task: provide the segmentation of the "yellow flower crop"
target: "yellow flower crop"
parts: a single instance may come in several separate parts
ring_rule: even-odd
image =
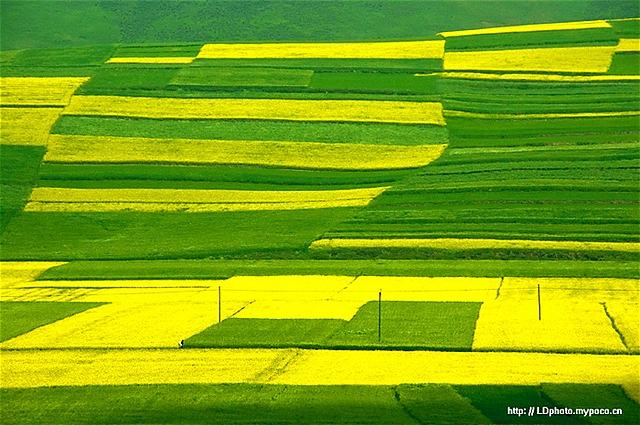
[[[312,169],[340,169],[357,170],[410,168],[425,166],[440,156],[447,145],[427,145],[407,146],[301,142],[253,141],[206,140],[186,139],[167,139],[58,135],[51,135],[45,161],[57,162],[82,163],[163,162],[193,164],[247,164]]]
[[[403,383],[440,383],[462,385],[537,385],[547,383],[616,384],[622,386],[629,396],[638,399],[638,360],[635,356],[528,353],[461,352],[413,351],[359,351],[337,350],[300,350],[298,356],[283,371],[266,382],[295,385],[397,385]]]
[[[620,39],[615,51],[618,52],[636,52],[640,51],[640,39],[636,38],[637,39]]]
[[[27,261],[14,262],[6,261],[2,261],[0,264],[0,288],[6,288],[27,282],[31,282],[38,276],[48,269],[54,267],[65,264],[67,262],[49,262]]]
[[[278,301],[286,300],[297,301],[316,301],[329,299],[349,285],[355,279],[349,276],[293,275],[286,276],[234,276],[220,285],[226,298],[234,300],[251,301],[257,300]]]
[[[599,242],[532,240],[471,239],[470,239],[440,238],[442,239],[322,239],[314,241],[309,248],[320,249],[357,248],[412,248],[461,249],[543,249],[589,251],[597,250],[612,251],[640,252],[640,243],[608,242]]]
[[[585,73],[591,72],[596,73],[606,73],[611,63],[616,46],[599,46],[597,47],[576,47],[554,48],[524,49],[485,51],[461,52],[445,52],[443,66],[444,70],[518,71],[564,72]]]
[[[188,64],[192,63],[195,57],[118,57],[116,58],[111,58],[105,63],[128,64]]]
[[[568,30],[588,29],[607,28],[611,28],[610,24],[603,20],[596,20],[592,21],[570,22],[559,23],[539,24],[512,26],[507,26],[469,30],[442,32],[438,34],[446,38],[450,37],[471,36],[476,35],[510,33],[533,32],[547,31]]]
[[[250,304],[233,317],[240,318],[284,319],[335,319],[350,320],[356,313],[363,303],[356,301],[329,301],[325,300],[317,301],[307,301],[309,300],[291,302],[291,300],[279,301],[257,301]]]
[[[357,100],[303,100],[281,99],[206,99],[156,98],[109,96],[74,96],[63,114],[74,115],[87,115],[185,119],[258,119],[308,121],[334,121],[383,122],[446,125],[442,116],[442,104],[435,102],[373,101]]]
[[[554,113],[522,114],[495,114],[477,113],[462,111],[448,110],[444,112],[447,117],[454,117],[480,119],[489,119],[493,120],[497,119],[522,120],[564,118],[577,118],[600,117],[629,116],[640,116],[640,111],[603,112],[581,113]]]
[[[537,298],[532,296],[527,300],[508,301],[499,299],[483,303],[476,326],[473,344],[473,350],[564,351],[587,351],[625,353],[627,350],[600,303],[593,301],[548,299],[548,297],[541,298],[541,320],[539,320]]]
[[[640,75],[570,75],[548,74],[531,74],[519,73],[515,74],[511,73],[504,74],[490,73],[458,72],[446,72],[438,74],[443,78],[482,80],[517,81],[539,81],[562,82],[577,82],[600,81],[617,81],[640,80]],[[426,74],[416,74],[416,76],[429,76]]]
[[[0,143],[4,145],[31,145],[46,146],[49,132],[63,108],[21,108],[3,107],[1,111],[1,115],[2,124],[0,128]]]
[[[164,189],[79,189],[57,188],[35,188],[32,192],[29,203],[25,207],[25,211],[66,211],[70,212],[141,211],[151,212],[166,211],[202,212],[219,211],[285,210],[365,206],[374,198],[384,191],[387,187],[376,188],[316,191],[263,191]]]
[[[90,79],[87,77],[49,77],[45,78],[37,77],[2,77],[0,80],[0,104],[4,106],[11,105],[61,106],[66,106],[70,98],[77,88]]]
[[[278,59],[411,59],[442,58],[445,45],[444,40],[430,40],[426,41],[355,43],[271,43],[249,44],[207,44],[203,46],[197,57],[209,59],[261,59],[265,58]]]
[[[500,299],[514,301],[532,299],[537,297],[537,286],[540,285],[544,298],[556,300],[576,300],[602,302],[617,301],[638,303],[640,294],[640,279],[587,278],[539,278],[505,277],[500,290]]]
[[[379,291],[382,291],[382,300],[405,301],[482,301],[495,299],[500,283],[500,279],[494,278],[448,277],[396,277],[360,276],[352,284],[336,295],[333,299],[345,301],[359,301],[363,303],[372,300],[377,300]]]
[[[538,385],[542,383],[620,384],[629,396],[638,401],[637,360],[636,356],[524,353],[405,351],[295,350],[291,349],[142,349],[138,350],[26,350],[6,351],[2,353],[3,375],[2,388],[28,388],[50,386],[123,385],[207,383],[240,383],[244,382],[295,385],[397,385],[403,383],[438,383],[460,385]],[[278,373],[274,373],[274,364],[278,365]]]
[[[251,382],[255,376],[269,367],[290,350],[251,349],[247,350],[221,349],[214,350],[200,349],[177,349],[177,344],[179,340],[174,343],[176,349],[105,350],[22,350],[2,352],[2,376],[1,387],[6,388],[24,388],[50,386],[119,385],[201,383],[234,383]]]

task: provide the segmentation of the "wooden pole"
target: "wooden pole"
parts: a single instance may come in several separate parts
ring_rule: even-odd
[[[379,293],[378,312],[378,342],[382,341],[381,340],[381,296],[382,292],[380,289]]]

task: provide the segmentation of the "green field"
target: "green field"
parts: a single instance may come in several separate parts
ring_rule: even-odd
[[[299,1],[114,1],[104,2],[3,0],[0,4],[0,121],[0,354],[2,358],[1,424],[524,424],[636,424],[640,421],[638,295],[640,248],[640,94],[638,1],[573,0]],[[275,55],[269,45],[252,57],[250,48],[229,59],[206,59],[217,47],[204,44],[380,42],[429,41],[434,51],[415,54],[415,44],[387,55],[385,47],[323,46],[318,57]],[[161,119],[166,111],[149,109],[143,118],[127,118],[126,105],[142,98],[168,99],[153,105],[213,105],[197,99],[229,99],[234,119],[216,119],[218,110],[189,113],[210,119]],[[504,57],[514,62],[540,56],[533,71],[492,71],[472,63],[451,71],[456,54],[520,50]],[[499,29],[488,34],[450,35],[450,31],[598,20],[580,29]],[[275,99],[291,116],[252,111],[244,99]],[[75,95],[97,103],[74,116]],[[377,107],[398,112],[371,123]],[[565,414],[567,409],[610,409],[604,412]],[[594,57],[572,47],[602,47]],[[563,61],[571,61],[573,72],[557,72]],[[111,107],[123,108],[122,117],[107,116]],[[86,80],[51,80],[79,76]],[[58,94],[55,87],[74,87]]]

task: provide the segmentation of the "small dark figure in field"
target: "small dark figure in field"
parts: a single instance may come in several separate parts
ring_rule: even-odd
[[[184,340],[181,340],[179,343],[179,348],[183,348]]]

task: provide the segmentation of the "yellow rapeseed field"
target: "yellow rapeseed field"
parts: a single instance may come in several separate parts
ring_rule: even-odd
[[[361,100],[304,100],[282,99],[206,99],[156,98],[113,96],[74,96],[63,114],[74,115],[87,115],[185,119],[258,119],[308,121],[333,121],[384,122],[445,125],[441,104],[437,102],[373,101]]]
[[[316,301],[310,300],[302,301],[282,300],[278,301],[264,300],[266,301],[259,300],[248,305],[233,317],[240,318],[283,319],[335,319],[350,320],[356,313],[363,303],[358,301],[330,301],[324,300]],[[234,294],[229,294],[225,293],[225,296]]]
[[[602,302],[617,301],[635,303],[640,302],[640,279],[590,278],[541,278],[505,277],[500,289],[500,299],[516,301],[537,298],[537,286],[540,285],[542,293],[546,299],[561,300],[576,300]]]
[[[219,190],[165,189],[81,189],[59,188],[34,188],[28,203],[25,207],[25,211],[51,212],[56,211],[81,212],[112,211],[140,211],[144,212],[171,211],[199,212],[222,211],[284,210],[364,206],[384,191],[387,187],[374,188],[314,191],[265,191]]]
[[[474,301],[480,302],[495,299],[500,282],[499,278],[444,277],[403,277],[381,276],[361,276],[345,289],[337,294],[333,299],[344,301],[359,301],[363,303],[372,300],[377,300],[379,291],[382,291],[382,299],[390,301]]]
[[[33,281],[38,276],[48,269],[54,267],[65,264],[67,262],[51,262],[29,261],[18,261],[14,262],[8,261],[2,261],[0,264],[0,288],[6,288]]]
[[[44,161],[75,163],[167,162],[174,163],[215,164],[243,164],[277,166],[310,169],[344,169],[355,170],[411,168],[425,166],[440,156],[447,145],[430,145],[404,146],[337,143],[333,144],[309,142],[253,141],[143,138],[123,137],[58,135],[51,135],[49,139],[49,148]]]
[[[271,43],[249,44],[207,44],[202,47],[197,57],[207,59],[358,59],[412,59],[443,58],[445,44],[444,40],[428,40],[428,41],[353,43]]]
[[[4,106],[66,106],[70,98],[77,88],[90,79],[87,77],[0,77],[0,104]]]
[[[27,145],[46,146],[50,129],[60,114],[63,108],[50,108],[46,107],[32,108],[23,108],[3,107],[1,111],[0,144],[5,145]]]
[[[173,384],[202,383],[233,383],[252,382],[253,378],[278,360],[286,350],[247,350],[219,349],[215,350],[187,349],[91,350],[73,350],[22,350],[2,352],[2,380],[0,385],[4,388],[24,388],[50,386]]]
[[[444,56],[443,69],[448,71],[453,70],[507,71],[525,71],[591,73],[606,73],[611,63],[616,46],[598,46],[596,47],[573,47],[505,50],[462,52],[446,52]]]
[[[614,329],[601,304],[594,301],[570,300],[566,299],[560,300],[544,298],[541,303],[541,320],[539,320],[537,298],[532,296],[526,300],[502,300],[499,296],[497,300],[483,303],[474,333],[473,350],[495,350],[585,352],[626,353],[627,350],[618,334]]]
[[[497,119],[514,120],[552,119],[559,118],[582,118],[605,117],[639,116],[640,116],[640,111],[599,112],[571,113],[559,113],[515,114],[492,114],[468,112],[464,111],[446,110],[445,113],[446,117],[454,117],[478,119],[488,119],[493,120]]]
[[[28,388],[50,386],[123,385],[207,383],[255,383],[297,385],[397,385],[403,383],[438,383],[460,385],[538,385],[542,383],[614,384],[622,386],[627,395],[638,402],[640,393],[638,382],[638,360],[633,356],[529,353],[394,351],[305,350],[283,349],[142,349],[136,350],[28,350],[6,351],[2,353],[3,377],[0,385],[4,388]]]
[[[309,247],[316,249],[357,248],[426,248],[449,249],[544,249],[588,251],[592,250],[640,252],[640,243],[608,242],[599,242],[532,240],[471,239],[440,238],[442,239],[320,239],[313,242]]]
[[[195,57],[117,57],[115,58],[111,58],[105,63],[130,64],[188,64],[192,63]]]
[[[20,288],[84,288],[82,287],[91,288],[205,288],[216,287],[225,280],[175,280],[167,279],[157,280],[137,279],[135,280],[56,280],[52,281],[48,280],[42,280],[26,282],[22,284],[16,284],[15,287]]]
[[[288,364],[285,370],[265,382],[271,383],[301,385],[397,385],[403,383],[442,383],[458,385],[536,385],[543,383],[617,384],[622,386],[627,394],[637,400],[639,396],[638,369],[638,358],[632,356],[526,353],[506,353],[476,352],[472,353],[403,351],[300,350],[294,361]]]
[[[577,82],[600,81],[617,81],[640,80],[640,75],[570,75],[548,74],[504,73],[506,74],[491,73],[467,72],[444,72],[439,74],[443,78],[461,79],[482,80],[524,81],[539,81],[562,82]],[[416,74],[416,76],[428,76],[428,74]]]
[[[620,39],[615,51],[618,52],[636,52],[640,51],[640,39],[636,38],[634,39]]]
[[[338,190],[302,191],[262,191],[240,190],[211,190],[189,189],[87,189],[41,187],[34,188],[29,201],[69,203],[84,202],[177,203],[257,203],[318,202],[367,198],[371,198],[383,192],[388,187]]]
[[[512,26],[508,26],[468,30],[442,32],[438,34],[444,37],[454,37],[490,34],[532,32],[566,30],[590,29],[605,28],[611,28],[611,26],[606,20],[596,20],[594,21],[566,22],[561,23],[539,24]]]
[[[235,276],[222,283],[221,286],[225,299],[244,301],[283,301],[287,300],[294,301],[315,301],[328,300],[345,288],[353,281],[355,277],[344,276],[301,275],[288,275],[284,276]]]

